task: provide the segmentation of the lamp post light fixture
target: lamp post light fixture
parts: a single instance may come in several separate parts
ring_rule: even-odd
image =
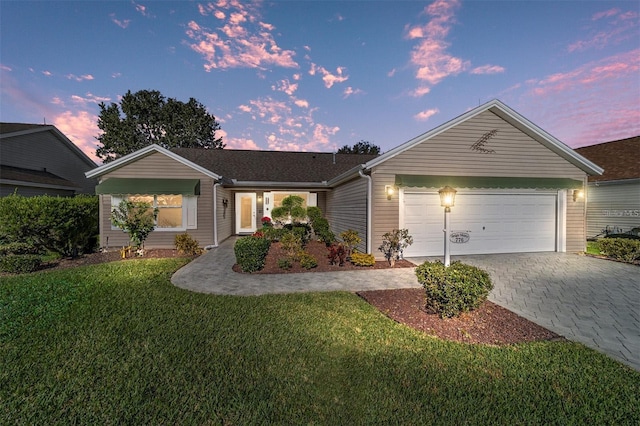
[[[444,230],[444,263],[445,267],[450,266],[450,251],[449,244],[450,222],[450,215],[451,209],[454,205],[455,200],[455,196],[457,192],[455,189],[449,186],[445,186],[438,191],[440,198],[441,206],[445,207]]]

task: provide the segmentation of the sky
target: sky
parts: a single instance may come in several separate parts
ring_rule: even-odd
[[[498,99],[572,148],[640,135],[640,2],[634,1],[507,1],[453,0],[417,1],[198,1],[1,1],[0,6],[0,121],[55,125],[96,162],[99,104],[118,103],[126,91],[158,90],[166,97],[186,102],[193,97],[203,104],[222,126],[218,134],[229,149],[251,149],[329,152],[365,140],[380,147],[383,153],[492,99]]]

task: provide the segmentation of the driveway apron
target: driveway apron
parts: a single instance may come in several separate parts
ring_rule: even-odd
[[[517,254],[462,256],[451,258],[488,270],[495,286],[488,299],[573,341],[577,341],[602,352],[640,371],[640,267],[568,253],[525,253]],[[282,293],[324,291],[357,291],[402,288],[420,288],[412,267],[382,270],[268,275],[264,274],[241,274],[233,272],[232,267],[235,262],[233,246],[237,238],[230,238],[182,268],[173,275],[172,284],[193,291],[212,294],[245,296]],[[436,258],[410,258],[412,262],[419,264]]]

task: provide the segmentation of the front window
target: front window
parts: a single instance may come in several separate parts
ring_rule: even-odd
[[[302,198],[303,202],[302,207],[305,208],[307,207],[308,192],[297,193],[293,192],[274,192],[273,197],[273,206],[274,208],[282,206],[282,200],[289,196],[298,196]]]
[[[167,229],[174,228],[184,228],[183,221],[183,195],[136,195],[134,196],[128,196],[127,199],[133,202],[145,202],[158,209],[158,215],[156,221],[156,228],[163,228]]]

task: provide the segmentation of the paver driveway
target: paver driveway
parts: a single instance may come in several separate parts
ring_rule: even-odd
[[[494,283],[494,289],[489,296],[490,300],[571,340],[577,341],[611,356],[640,371],[640,267],[607,260],[566,253],[527,253],[523,254],[462,256],[451,258],[488,270]],[[410,260],[420,263],[428,258],[415,258]]]
[[[488,299],[571,340],[577,341],[611,356],[640,371],[640,267],[573,254],[557,253],[528,253],[452,257],[490,272],[495,287]],[[235,260],[232,248],[236,238],[230,238],[214,249],[204,254],[175,273],[172,279],[173,285],[199,292],[216,294],[247,295],[309,291],[331,291],[338,290],[353,291],[395,288],[420,287],[412,269],[380,270],[278,275],[251,275],[234,273],[231,268]],[[410,258],[412,262],[419,264],[430,258]]]

